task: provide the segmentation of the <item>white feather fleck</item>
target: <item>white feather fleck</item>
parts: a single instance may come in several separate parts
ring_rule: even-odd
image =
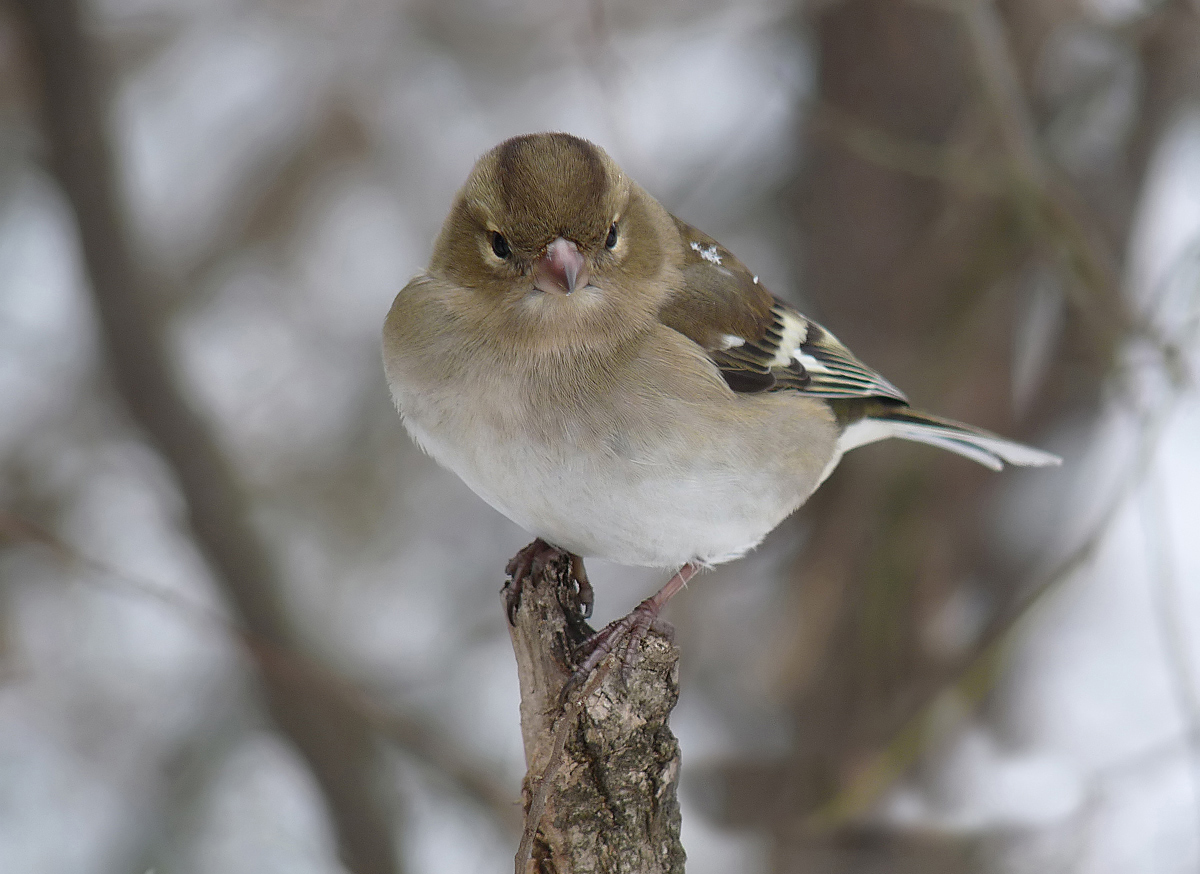
[[[759,285],[759,279],[758,275],[754,275],[753,278],[753,284],[757,285],[758,283]]]
[[[827,373],[831,372],[829,368],[818,359],[797,349],[793,354],[793,357],[806,371],[820,373]]]
[[[720,265],[722,262],[722,257],[719,253],[715,245],[704,247],[701,243],[693,241],[690,244],[691,249],[699,254],[701,258],[715,265]]]
[[[723,334],[720,339],[722,345],[721,348],[725,350],[742,346],[745,343],[745,339],[739,336],[730,334]]]

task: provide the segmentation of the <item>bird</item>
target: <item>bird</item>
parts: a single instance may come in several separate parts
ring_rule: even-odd
[[[946,449],[991,468],[1059,465],[1058,456],[912,407],[904,393],[856,356],[827,329],[769,291],[724,245],[671,213],[625,173],[601,147],[566,132],[513,136],[481,156],[457,193],[434,245],[429,265],[398,292],[384,322],[383,359],[387,382],[406,429],[427,454],[461,478],[479,497],[537,538],[509,563],[511,622],[523,580],[555,557],[567,556],[585,619],[595,599],[582,558],[676,570],[661,590],[594,635],[579,671],[590,671],[622,639],[628,655],[655,622],[661,609],[697,571],[742,557],[808,499],[850,449],[889,437]]]

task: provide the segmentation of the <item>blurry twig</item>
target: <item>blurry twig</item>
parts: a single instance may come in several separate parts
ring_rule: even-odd
[[[984,698],[1005,652],[1038,607],[1094,556],[1120,510],[1147,478],[1166,427],[1178,402],[1194,385],[1179,361],[1159,362],[1169,378],[1169,391],[1156,406],[1141,410],[1139,450],[1090,531],[1073,550],[1045,574],[1012,609],[1007,617],[995,622],[973,656],[955,680],[940,689],[875,757],[854,775],[846,787],[811,817],[808,824],[820,830],[835,827],[865,812],[915,761],[929,730],[940,713],[957,712],[962,719]],[[1200,696],[1190,670],[1177,677],[1183,695],[1182,706],[1188,716],[1184,742],[1193,745],[1194,755],[1200,761]],[[1191,318],[1170,340],[1171,348],[1185,349],[1194,343],[1200,330],[1200,321]],[[1169,619],[1168,644],[1179,648],[1170,654],[1175,661],[1186,659],[1185,635],[1173,614]],[[1168,285],[1194,252],[1189,246],[1162,282]],[[1154,526],[1165,537],[1165,519],[1158,519]],[[1136,402],[1136,387],[1126,384],[1122,386]],[[1149,297],[1156,306],[1162,296],[1158,291]],[[1159,574],[1160,586],[1170,582]],[[945,706],[957,701],[958,707]]]
[[[123,206],[123,195],[109,137],[107,102],[93,44],[79,0],[19,0],[15,4],[28,34],[32,77],[40,84],[40,113],[48,163],[77,221],[80,249],[99,324],[105,358],[116,389],[133,423],[169,466],[184,498],[189,531],[244,626],[260,640],[289,649],[296,637],[281,597],[282,578],[267,542],[257,533],[252,506],[234,467],[225,456],[209,422],[192,407],[178,385],[166,333],[149,313],[152,280],[136,256]],[[378,753],[372,732],[360,713],[336,699],[323,699],[264,675],[263,699],[276,725],[291,739],[307,763],[324,797],[344,865],[357,874],[394,874],[400,869],[391,812],[378,790]]]
[[[970,191],[996,196],[1002,195],[1012,187],[1012,177],[1005,165],[988,161],[963,149],[940,145],[930,145],[899,137],[859,120],[849,113],[829,104],[817,106],[810,119],[815,129],[826,133],[862,159],[885,168],[958,186]]]
[[[222,285],[211,281],[233,254],[266,242],[281,239],[296,226],[304,215],[304,199],[313,183],[329,170],[365,153],[369,147],[369,136],[358,117],[341,102],[327,99],[305,132],[265,159],[254,175],[254,184],[246,186],[238,203],[228,211],[218,231],[184,268],[183,275],[174,280],[160,280],[173,286],[155,302],[169,311],[154,314],[163,320],[185,300],[190,307],[198,307]]]
[[[1130,364],[1129,349],[1152,357],[1155,373],[1171,373],[1169,398],[1154,392],[1145,409],[1133,409],[1134,421],[1143,425],[1136,450],[1120,464],[1109,490],[1102,494],[1079,537],[1062,545],[1071,551],[1022,588],[1015,603],[1002,609],[951,673],[935,667],[929,682],[922,679],[892,711],[910,715],[905,723],[859,757],[860,743],[844,744],[822,725],[805,732],[801,774],[814,774],[817,794],[832,782],[836,796],[807,819],[786,818],[787,839],[807,844],[829,837],[806,833],[805,826],[824,832],[844,825],[867,811],[917,759],[944,715],[966,718],[993,686],[1007,651],[1043,605],[1091,560],[1148,470],[1173,407],[1188,381],[1173,378],[1181,372],[1183,346],[1150,319],[1154,314],[1123,295],[1118,233],[1108,238],[1069,180],[1062,177],[1042,149],[999,8],[1033,45],[1029,32],[1043,23],[1036,4],[993,4],[984,0],[926,2],[953,13],[977,76],[979,99],[967,109],[973,118],[980,103],[994,146],[952,133],[933,146],[902,139],[848,116],[822,110],[821,124],[851,153],[880,166],[959,187],[965,194],[947,200],[955,210],[940,231],[953,226],[964,239],[971,229],[963,219],[996,221],[1001,228],[975,249],[956,249],[997,263],[1035,247],[1056,265],[1081,332],[1097,352],[1095,374],[1112,375],[1114,364]],[[825,88],[864,118],[894,118],[898,124],[922,120],[919,102],[899,104],[908,69],[896,62],[898,83],[876,90],[874,66],[858,80],[858,71],[902,32],[891,3],[842,4],[857,11],[838,18],[822,44],[830,74],[850,75],[853,87]],[[887,553],[890,561],[880,572],[898,588],[900,583],[910,539]],[[861,683],[862,670],[842,670],[832,658],[823,668],[838,683],[846,674]],[[839,704],[849,697],[855,704],[878,692],[879,683],[861,693],[825,694]],[[848,552],[858,542],[852,533],[825,550]],[[876,715],[865,705],[850,711],[860,725]],[[863,201],[881,210],[868,196],[879,194],[856,177]],[[828,768],[828,748],[851,753]],[[873,656],[882,674],[900,660]],[[928,87],[928,67],[917,83],[943,100],[947,95]],[[847,610],[846,628],[856,631],[860,613]],[[1127,169],[1132,183],[1145,168],[1136,161]],[[811,810],[807,798],[790,804],[789,810]],[[960,365],[975,358],[975,349],[969,356],[945,355]],[[890,114],[880,98],[896,102],[903,109]],[[978,194],[997,197],[998,204],[981,203]],[[967,288],[987,287],[968,275]],[[848,238],[867,252],[872,249],[852,235]],[[806,577],[817,576],[807,555]],[[1108,385],[1118,390],[1128,387],[1115,378]],[[910,129],[944,129],[944,125],[914,126]],[[890,267],[893,260],[887,251],[879,259]],[[877,525],[870,535],[886,543]],[[1012,248],[998,253],[997,239]],[[829,269],[835,279],[842,265]],[[923,267],[926,259],[908,256]]]
[[[471,762],[472,757],[449,740],[445,732],[419,719],[387,710],[351,681],[298,652],[255,635],[218,610],[147,579],[141,578],[87,555],[54,534],[20,516],[0,509],[0,542],[35,543],[50,549],[57,558],[73,569],[90,574],[95,584],[153,599],[171,608],[183,617],[232,638],[263,671],[275,676],[299,680],[301,684],[333,696],[363,716],[378,734],[454,784],[459,792],[485,808],[502,827],[514,832],[519,826],[519,813],[514,795],[496,778],[488,775],[486,765]]]
[[[1028,218],[1047,232],[1063,265],[1091,294],[1075,301],[1102,350],[1113,351],[1127,335],[1139,336],[1152,342],[1169,364],[1177,359],[1177,348],[1164,339],[1156,327],[1130,310],[1122,295],[1118,264],[1103,243],[1072,188],[1052,171],[1039,144],[1037,129],[1021,88],[1020,79],[1003,23],[992,0],[916,0],[940,5],[959,13],[976,58],[982,83],[992,106],[1007,152],[1022,183],[1015,194],[1029,203]],[[1066,283],[1069,295],[1077,288],[1076,283]]]
[[[1118,267],[1070,185],[1058,177],[1042,153],[1035,124],[1021,88],[1020,79],[1002,21],[992,0],[909,0],[918,4],[936,7],[959,16],[971,45],[983,88],[997,123],[1008,163],[1006,192],[1025,223],[1039,236],[1050,240],[1055,256],[1067,274],[1078,281],[1065,283],[1067,291],[1102,356],[1110,359],[1124,338],[1133,334],[1151,341],[1168,363],[1177,359],[1177,351],[1151,324],[1131,313],[1122,296]],[[917,161],[909,146],[909,152],[892,150],[892,166],[929,176],[928,155]],[[953,168],[951,178],[962,182],[971,176],[943,158],[939,170]],[[899,163],[894,156],[905,156]]]
[[[810,817],[807,824],[819,831],[834,828],[863,814],[916,760],[928,732],[939,714],[956,711],[964,719],[992,687],[991,681],[1005,653],[1038,607],[1042,604],[1094,556],[1120,510],[1143,481],[1153,461],[1166,424],[1178,398],[1174,395],[1159,408],[1144,415],[1141,426],[1142,439],[1137,456],[1118,484],[1098,521],[1078,545],[1043,576],[1013,608],[1008,617],[996,623],[956,679],[938,691],[882,750],[868,761],[838,794]]]
[[[6,541],[13,544],[37,544],[49,549],[61,562],[73,569],[92,573],[111,588],[144,595],[171,607],[198,623],[225,631],[240,639],[247,634],[233,625],[229,618],[210,606],[179,594],[163,586],[119,570],[99,560],[87,556],[46,529],[17,514],[0,509],[0,545]]]
[[[916,0],[947,9],[960,15],[975,54],[983,86],[994,111],[1006,152],[1014,167],[1016,178],[1023,180],[1035,191],[1045,191],[1051,176],[1037,139],[1037,129],[1026,103],[1017,68],[1009,48],[1004,26],[991,0]]]

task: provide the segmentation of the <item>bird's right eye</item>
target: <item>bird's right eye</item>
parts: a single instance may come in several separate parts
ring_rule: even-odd
[[[490,233],[490,240],[492,251],[498,258],[507,259],[511,254],[511,250],[507,241],[503,235],[494,231]]]

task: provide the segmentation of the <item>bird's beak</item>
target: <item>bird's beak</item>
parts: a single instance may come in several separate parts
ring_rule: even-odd
[[[585,287],[589,282],[589,275],[584,257],[574,242],[559,237],[549,244],[541,258],[536,263],[533,270],[534,286],[542,292],[551,293],[570,294],[579,288]]]

